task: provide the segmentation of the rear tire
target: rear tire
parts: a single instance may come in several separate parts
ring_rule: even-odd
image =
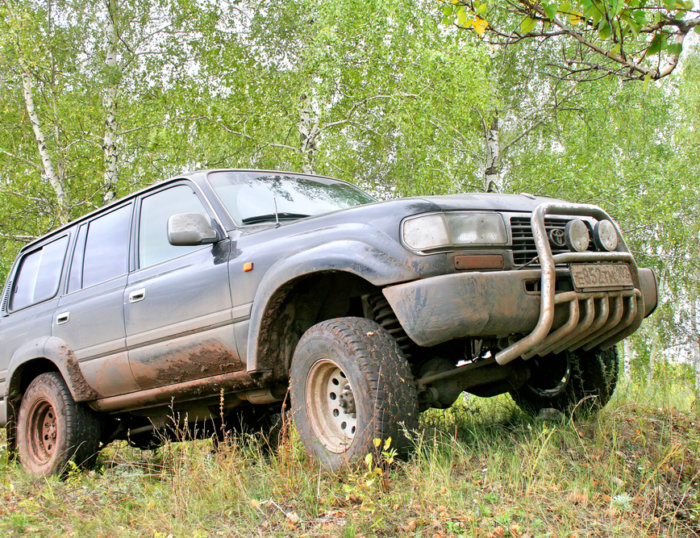
[[[617,382],[618,370],[618,360],[617,351],[614,347],[604,350],[596,348],[589,351],[566,352],[555,355],[550,355],[532,360],[532,376],[526,384],[510,393],[515,402],[523,409],[536,413],[545,408],[553,408],[566,413],[574,410],[586,412],[596,411],[606,405],[612,396]]]
[[[417,392],[409,365],[394,339],[376,322],[367,319],[346,317],[325,321],[311,327],[300,339],[293,357],[290,377],[292,412],[299,435],[309,453],[330,470],[337,470],[361,460],[368,454],[375,452],[374,439],[392,440],[391,446],[399,451],[406,449],[410,443],[403,432],[417,428],[418,418]]]
[[[42,477],[57,474],[61,475],[67,472],[71,461],[84,468],[94,467],[99,446],[100,432],[100,423],[95,413],[85,405],[74,401],[61,375],[55,372],[47,372],[39,375],[30,383],[22,398],[17,418],[17,444],[19,459],[24,469],[33,476]]]

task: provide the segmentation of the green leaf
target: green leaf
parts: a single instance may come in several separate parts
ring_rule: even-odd
[[[549,4],[544,4],[543,2],[543,8],[549,20],[554,20],[555,17],[557,12],[557,7],[555,3]]]
[[[700,34],[700,26],[695,26],[694,31],[699,34]]]
[[[526,34],[532,31],[535,27],[537,23],[537,21],[531,17],[527,17],[527,18],[523,20],[520,26],[522,34]]]
[[[465,8],[463,7],[462,7],[458,9],[457,21],[460,26],[465,26],[467,21],[467,13]]]
[[[644,82],[643,87],[644,92],[646,92],[650,81],[651,79],[651,74],[649,73],[647,73],[644,78]]]
[[[665,44],[666,40],[666,34],[660,33],[654,36],[650,45],[647,49],[647,55],[653,55],[659,53]]]
[[[607,21],[603,21],[599,29],[599,35],[601,39],[607,39],[610,37],[611,33],[611,28]]]
[[[610,8],[610,18],[613,18],[617,16],[622,8],[624,4],[624,0],[614,0]]]
[[[636,38],[638,36],[641,29],[641,25],[634,21],[630,20],[628,27],[631,31],[633,35]]]
[[[668,53],[673,55],[678,56],[681,54],[682,50],[683,47],[681,43],[675,43],[671,44],[668,44],[667,49]]]

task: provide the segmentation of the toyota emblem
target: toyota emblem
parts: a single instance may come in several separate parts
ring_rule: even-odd
[[[555,228],[550,230],[549,235],[550,241],[554,246],[562,248],[566,246],[565,230],[560,228]]]

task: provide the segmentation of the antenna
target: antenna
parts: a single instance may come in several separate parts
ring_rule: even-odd
[[[276,197],[273,196],[274,207],[274,211],[275,217],[276,227],[278,227],[280,226],[278,210],[277,206]]]

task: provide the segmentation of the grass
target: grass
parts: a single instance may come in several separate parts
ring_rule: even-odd
[[[700,416],[693,392],[672,388],[655,392],[636,386],[620,387],[612,402],[595,417],[576,421],[547,422],[532,419],[518,410],[508,397],[462,399],[448,411],[424,413],[421,430],[415,434],[416,450],[408,461],[394,461],[384,469],[370,463],[336,474],[327,474],[306,456],[294,432],[275,454],[265,455],[264,442],[258,439],[236,440],[214,454],[210,440],[168,444],[156,451],[139,451],[117,442],[102,450],[98,472],[71,472],[67,479],[31,479],[3,455],[0,465],[0,535],[137,536],[286,535],[335,536],[383,535],[450,536],[700,536]]]

